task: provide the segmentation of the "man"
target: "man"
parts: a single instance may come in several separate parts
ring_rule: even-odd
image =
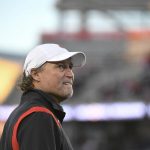
[[[36,47],[28,53],[24,65],[22,82],[20,86],[23,91],[20,104],[12,113],[8,119],[5,125],[1,139],[0,144],[0,150],[71,150],[73,149],[68,138],[65,133],[61,125],[62,122],[65,115],[65,113],[59,103],[71,97],[73,93],[73,89],[72,87],[74,79],[74,75],[72,69],[74,67],[82,67],[85,63],[85,57],[84,53],[80,52],[71,52],[55,44],[44,44]]]

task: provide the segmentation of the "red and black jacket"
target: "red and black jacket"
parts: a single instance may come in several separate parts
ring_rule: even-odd
[[[61,125],[62,122],[65,115],[64,111],[63,111],[62,107],[53,101],[53,97],[41,91],[37,90],[31,90],[23,94],[20,105],[14,110],[8,119],[5,125],[0,142],[0,150],[71,150],[73,149],[68,138],[65,133]]]

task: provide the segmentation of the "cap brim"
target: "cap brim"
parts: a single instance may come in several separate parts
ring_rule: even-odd
[[[81,67],[85,65],[86,61],[86,57],[84,53],[80,52],[65,52],[67,53],[60,54],[52,58],[47,60],[47,61],[52,62],[61,61],[65,60],[69,58],[71,58],[73,65],[73,66],[77,67]]]

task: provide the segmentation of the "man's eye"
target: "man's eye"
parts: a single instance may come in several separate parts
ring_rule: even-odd
[[[58,68],[63,69],[65,69],[67,67],[63,64],[58,64]]]
[[[62,71],[63,71],[68,68],[72,70],[73,66],[73,64],[57,64],[57,67]]]
[[[69,68],[72,69],[73,68],[73,64],[69,64]]]

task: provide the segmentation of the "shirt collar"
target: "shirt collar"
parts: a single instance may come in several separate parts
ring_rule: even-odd
[[[64,111],[62,106],[55,102],[54,98],[55,97],[51,95],[40,90],[36,89],[31,89],[33,90],[30,90],[24,93],[23,94],[21,101],[21,102],[24,101],[32,99],[33,100],[37,100],[41,102],[47,107],[50,108],[50,109],[60,121],[61,122],[62,122],[64,118],[66,113]]]

